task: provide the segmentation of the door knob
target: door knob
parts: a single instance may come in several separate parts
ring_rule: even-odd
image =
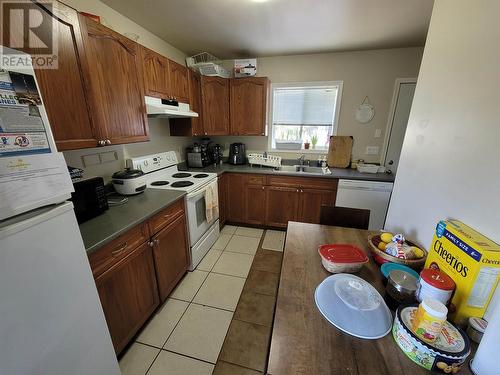
[[[394,161],[393,163],[393,160],[391,160],[387,163],[390,165],[393,165]]]

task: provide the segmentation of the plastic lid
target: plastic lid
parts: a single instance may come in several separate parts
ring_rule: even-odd
[[[121,171],[115,172],[112,176],[112,178],[121,179],[130,179],[137,178],[144,175],[143,171],[142,170],[138,170],[127,168],[126,169]]]
[[[469,320],[469,325],[478,331],[482,332],[483,334],[488,324],[487,321],[481,318],[477,317],[470,317]]]
[[[389,274],[388,278],[392,283],[409,292],[416,291],[417,287],[417,280],[412,274],[402,270],[392,270]]]
[[[368,262],[368,257],[362,250],[355,246],[350,244],[327,244],[319,246],[318,250],[321,256],[330,262],[335,263],[364,263]]]
[[[383,337],[391,331],[393,320],[392,315],[382,297],[372,285],[361,278],[353,275],[340,273],[328,277],[316,288],[315,295],[315,301],[319,310],[326,319],[336,327],[341,330],[356,337],[367,339],[375,339]]]
[[[452,278],[443,272],[438,270],[430,269],[424,269],[420,274],[421,279],[422,279],[427,283],[439,289],[444,290],[450,291],[455,289],[456,285]]]
[[[390,263],[385,263],[381,265],[380,269],[382,273],[385,278],[388,278],[389,274],[392,270],[399,270],[404,271],[415,277],[418,281],[419,275],[415,270],[414,270],[409,267],[402,264],[395,263],[389,262]]]
[[[437,300],[432,298],[424,298],[422,302],[422,305],[425,310],[431,315],[441,319],[446,319],[446,318],[448,311],[447,307],[444,304]]]

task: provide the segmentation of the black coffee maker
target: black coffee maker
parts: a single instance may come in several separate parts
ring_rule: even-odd
[[[233,143],[230,145],[229,154],[229,161],[228,159],[229,164],[240,165],[246,164],[246,158],[245,145],[242,143]]]
[[[210,152],[211,162],[216,165],[221,164],[223,155],[222,146],[219,144],[212,144],[210,148]]]

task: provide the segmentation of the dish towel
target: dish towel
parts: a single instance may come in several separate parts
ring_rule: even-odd
[[[217,180],[207,186],[205,193],[206,217],[208,223],[211,223],[214,219],[218,217],[219,213],[219,209],[218,194],[217,187],[218,183]]]

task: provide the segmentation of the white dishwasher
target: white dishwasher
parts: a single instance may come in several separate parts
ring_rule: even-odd
[[[360,180],[348,180],[340,179],[336,199],[336,206],[363,209],[370,209],[369,230],[379,230],[384,228],[385,221],[389,203],[393,186],[393,183],[389,182],[366,181]]]

